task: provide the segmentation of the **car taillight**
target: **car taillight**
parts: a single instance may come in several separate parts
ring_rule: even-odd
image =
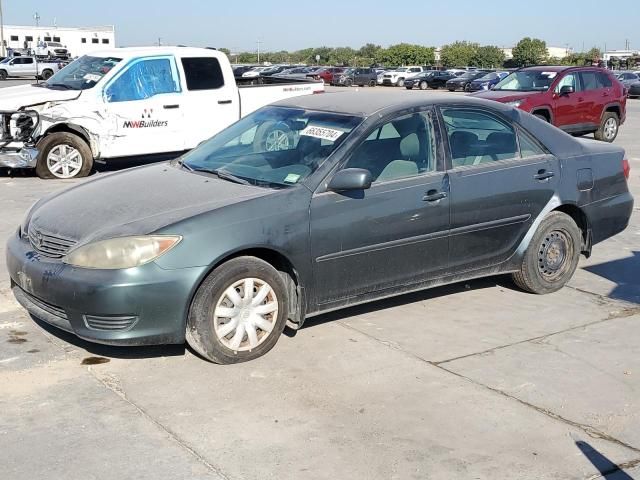
[[[624,159],[623,162],[623,171],[624,175],[627,180],[630,178],[630,169],[631,171],[630,162],[627,160],[629,159]]]

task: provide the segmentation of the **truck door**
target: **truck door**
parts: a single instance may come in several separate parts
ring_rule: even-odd
[[[240,115],[240,108],[238,91],[230,68],[228,75],[224,74],[218,59],[214,56],[206,57],[182,57],[181,62],[185,80],[185,90],[181,104],[185,120],[185,127],[183,133],[186,149],[194,148],[200,143],[216,134],[239,119]],[[258,86],[252,86],[247,89],[262,88]]]
[[[176,63],[173,56],[154,56],[134,59],[105,86],[104,95],[105,109],[115,135],[101,145],[101,153],[103,157],[116,157],[181,151],[185,149],[181,132],[185,128],[182,121],[183,112],[181,102],[183,96]]]

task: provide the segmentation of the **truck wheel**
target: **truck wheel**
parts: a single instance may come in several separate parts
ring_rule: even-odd
[[[606,112],[603,117],[599,129],[594,133],[594,137],[598,140],[604,141],[610,143],[614,141],[617,136],[619,128],[619,119],[617,114],[613,112]]]
[[[52,75],[53,77],[53,71],[49,69],[45,69],[42,73],[42,79],[44,80],[48,80]]]
[[[369,83],[369,87],[376,87],[377,82],[375,81],[377,80],[371,80]]]
[[[294,143],[293,133],[290,127],[285,122],[265,122],[257,129],[254,137],[253,148],[256,153],[268,151],[275,151],[288,150],[292,148]]]
[[[554,211],[544,218],[534,235],[524,255],[521,270],[512,275],[514,283],[523,290],[537,294],[545,294],[554,292],[562,288],[572,277],[577,267],[581,248],[581,231],[571,217],[562,212]]]
[[[219,364],[230,364],[248,361],[260,357],[273,348],[284,329],[288,315],[287,308],[288,303],[286,286],[281,274],[267,262],[254,257],[244,256],[232,259],[218,267],[205,279],[197,291],[189,311],[186,329],[186,340],[191,347],[206,359]]]
[[[404,78],[400,78],[399,80],[398,78],[397,85],[399,87],[403,87],[405,83],[405,82]]]
[[[0,80],[6,80],[8,75],[7,76],[7,72],[4,70],[0,70]]]
[[[39,142],[37,147],[39,152],[36,168],[36,172],[39,177],[45,179],[55,178],[66,179],[84,177],[90,174],[93,166],[93,158],[91,150],[85,141],[76,135],[65,132],[57,132],[47,136]]]

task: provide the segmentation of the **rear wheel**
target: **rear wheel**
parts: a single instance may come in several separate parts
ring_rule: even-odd
[[[599,129],[594,133],[594,137],[598,140],[604,141],[610,143],[614,141],[617,136],[619,128],[619,118],[617,114],[613,112],[606,112],[603,117]]]
[[[369,83],[369,87],[376,87],[377,82],[375,81],[377,80],[371,80]]]
[[[287,315],[287,290],[281,274],[268,263],[255,257],[243,256],[228,261],[215,269],[204,281],[196,293],[189,312],[186,331],[186,339],[190,346],[206,359],[216,363],[229,364],[247,361],[260,357],[273,348],[285,327]]]
[[[451,92],[455,92],[457,90],[454,88],[449,88],[447,89]]]
[[[405,82],[404,78],[400,78],[397,82],[397,86],[399,87],[403,87],[405,83]]]
[[[4,70],[0,70],[0,80],[6,80],[8,75],[7,76],[7,72]]]
[[[45,69],[42,73],[42,79],[44,80],[48,80],[52,75],[53,77],[53,71],[49,69]]]
[[[549,119],[545,115],[537,113],[533,115],[534,116],[548,123],[549,123]]]
[[[348,78],[345,82],[345,86],[350,87],[353,85],[353,80],[349,79]]]
[[[577,267],[581,248],[581,232],[572,218],[562,212],[554,211],[544,218],[533,237],[525,253],[520,271],[513,274],[512,278],[517,286],[526,291],[537,294],[545,294],[554,292],[562,288],[572,277]]]
[[[36,165],[36,173],[40,178],[47,179],[53,178],[66,179],[85,177],[90,174],[93,166],[93,156],[91,150],[85,141],[76,135],[66,132],[57,132],[46,136],[39,142],[38,147],[39,153]]]

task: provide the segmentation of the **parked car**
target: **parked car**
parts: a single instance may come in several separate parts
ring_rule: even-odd
[[[256,78],[260,76],[262,72],[270,68],[271,67],[265,66],[255,66],[257,67],[253,67],[242,74],[242,78]]]
[[[233,73],[236,78],[241,77],[245,73],[255,68],[255,66],[243,65],[232,65],[232,67]]]
[[[306,79],[308,74],[316,70],[316,67],[297,67],[284,70],[274,75],[275,77],[295,79]]]
[[[509,74],[506,72],[490,72],[474,80],[469,83],[468,91],[472,92],[486,90],[490,90],[504,78]]]
[[[81,57],[53,76],[45,83],[4,88],[0,89],[0,113],[3,127],[0,148],[0,166],[11,168],[34,168],[41,178],[69,178],[85,176],[91,172],[95,161],[112,162],[122,157],[149,155],[166,155],[191,149],[244,116],[271,102],[289,97],[324,92],[324,85],[318,82],[265,78],[258,79],[265,84],[251,88],[239,88],[226,55],[219,51],[202,48],[161,47],[119,48],[101,51]]]
[[[367,85],[374,88],[376,84],[377,75],[375,70],[371,68],[365,68],[359,67],[357,68],[350,68],[338,75],[334,75],[332,85],[352,86],[352,85],[363,86]]]
[[[457,78],[457,75],[451,72],[447,71],[437,71],[439,72],[434,72],[434,74],[427,78],[427,83],[430,89],[435,89],[444,88],[447,82],[452,79]]]
[[[326,67],[314,72],[307,74],[307,76],[316,80],[322,80],[326,84],[331,84],[334,78],[334,76],[342,74],[346,68],[338,67]]]
[[[640,81],[639,81],[632,84],[628,87],[628,97],[631,98],[636,98],[640,97]]]
[[[60,62],[38,61],[36,57],[30,56],[19,56],[17,57],[8,57],[0,62],[0,80],[5,80],[10,77],[33,78],[41,78],[47,80],[61,69]]]
[[[287,65],[276,65],[268,68],[260,72],[260,76],[271,76],[279,73],[291,68],[291,66]]]
[[[509,106],[467,97],[445,98],[354,92],[287,99],[251,114],[187,154],[171,162],[104,176],[36,202],[7,244],[6,257],[13,295],[34,317],[89,341],[113,345],[189,344],[206,359],[223,364],[252,360],[270,351],[285,328],[301,329],[306,318],[339,308],[486,275],[510,274],[518,287],[538,295],[559,291],[573,276],[581,254],[589,256],[594,246],[626,229],[635,204],[628,188],[629,164],[621,148],[572,138],[534,117]],[[270,144],[274,125],[284,143]]]
[[[428,80],[432,77],[440,72],[433,71],[424,72],[419,74],[412,78],[406,79],[404,83],[405,88],[410,90],[417,87],[422,90],[426,90],[428,87]]]
[[[596,139],[613,142],[626,118],[626,90],[610,71],[596,67],[559,67],[540,66],[521,69],[514,72],[497,84],[492,91],[481,92],[474,95],[509,104],[531,113],[571,134],[578,135],[594,133]]]
[[[383,85],[388,86],[396,86],[401,87],[405,85],[405,80],[414,76],[418,75],[424,71],[424,68],[420,66],[410,66],[406,67],[399,68],[395,70],[386,72],[383,76]]]
[[[617,75],[617,79],[627,88],[634,83],[640,81],[640,74],[635,72],[624,72]]]
[[[41,44],[37,45],[35,49],[35,54],[39,57],[43,57],[56,58],[65,60],[69,60],[71,57],[69,50],[62,44],[58,42],[48,41],[50,42],[41,42]]]
[[[490,72],[482,70],[483,71],[469,71],[465,72],[458,76],[451,79],[446,82],[446,87],[449,91],[453,92],[459,90],[468,91],[469,85],[472,81],[484,76]]]

